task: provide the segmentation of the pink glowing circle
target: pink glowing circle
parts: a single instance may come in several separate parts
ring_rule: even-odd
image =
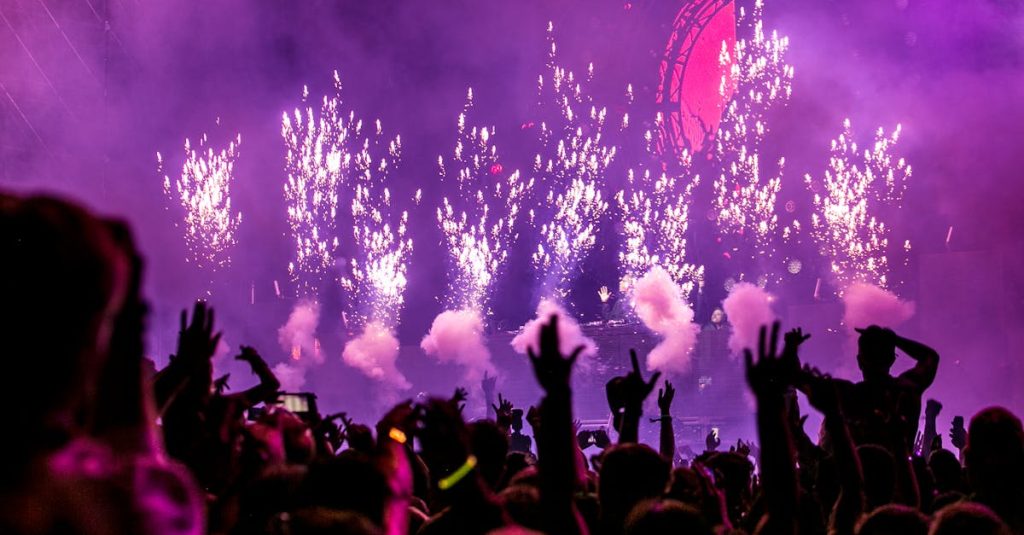
[[[732,84],[721,85],[723,77],[728,71],[728,65],[721,64],[719,58],[723,45],[731,51],[736,40],[736,17],[732,0],[695,0],[684,4],[677,14],[664,53],[660,67],[660,81],[655,101],[663,108],[664,120],[661,125],[663,144],[676,149],[688,148],[694,151],[701,150],[712,138],[718,127],[724,107],[736,89]]]

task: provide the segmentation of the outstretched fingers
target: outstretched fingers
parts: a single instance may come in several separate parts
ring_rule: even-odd
[[[570,354],[568,358],[568,362],[570,366],[574,365],[576,361],[581,354],[585,349],[585,345],[578,345]]]
[[[557,353],[560,349],[559,345],[558,326],[558,315],[553,314],[547,324],[542,325],[540,333],[540,350],[542,354],[549,352],[553,352]]]
[[[639,365],[638,357],[635,349],[630,349],[630,356],[632,367],[634,373],[639,376],[641,372]]]
[[[647,383],[648,391],[653,390],[654,386],[661,376],[661,371],[656,371],[651,377]]]
[[[539,365],[539,358],[531,346],[527,346],[527,353],[530,360],[532,364],[535,368]]]

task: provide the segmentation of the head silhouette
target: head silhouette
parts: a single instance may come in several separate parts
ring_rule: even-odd
[[[896,360],[895,347],[892,331],[873,325],[863,329],[855,329],[860,335],[858,339],[858,350],[857,361],[865,380],[872,380],[889,376],[890,370]]]
[[[969,423],[967,444],[964,454],[964,463],[971,488],[983,496],[990,497],[999,497],[1015,494],[1024,475],[1024,429],[1019,419],[1009,411],[1001,407],[990,407],[976,414]]]
[[[0,194],[0,269],[0,295],[4,296],[0,310],[0,334],[4,341],[2,356],[6,364],[7,383],[0,390],[0,403],[19,408],[8,413],[17,420],[8,424],[20,431],[23,440],[16,441],[36,452],[57,446],[61,436],[73,431],[89,413],[99,373],[103,366],[115,319],[124,299],[129,271],[129,259],[113,237],[107,224],[78,206],[49,197],[17,198]]]
[[[624,533],[628,535],[668,535],[682,533],[697,535],[710,535],[715,532],[699,510],[692,506],[672,500],[647,500],[635,506],[627,518]]]
[[[862,518],[859,522],[855,530],[856,535],[928,535],[928,518],[918,510],[904,505],[890,504],[878,508]]]
[[[609,527],[620,529],[632,508],[641,501],[660,497],[665,490],[670,476],[670,464],[650,447],[640,444],[625,444],[615,446],[607,451],[603,458],[600,470],[599,499],[602,509],[602,514]]]
[[[504,432],[491,420],[479,420],[468,425],[470,446],[478,462],[477,468],[487,485],[493,490],[497,490],[509,449],[509,441]]]
[[[864,477],[864,491],[868,502],[868,506],[872,508],[881,506],[891,502],[894,494],[896,477],[894,460],[892,454],[882,446],[867,444],[857,447],[857,454],[862,466]]]
[[[948,506],[936,513],[929,535],[1009,535],[1012,530],[992,511],[980,503],[960,502]]]

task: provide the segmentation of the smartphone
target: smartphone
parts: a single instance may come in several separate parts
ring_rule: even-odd
[[[310,398],[311,394],[305,393],[280,393],[278,399],[278,405],[295,414],[305,414],[310,412]]]
[[[952,426],[957,429],[962,429],[964,425],[964,418],[961,416],[955,416],[952,421]]]
[[[719,438],[719,433],[720,429],[717,427],[712,427],[712,429],[711,430],[713,435],[716,439]]]

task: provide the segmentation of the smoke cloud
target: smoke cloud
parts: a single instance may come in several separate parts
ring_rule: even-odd
[[[655,266],[634,284],[633,303],[634,309],[641,320],[649,329],[663,336],[663,340],[647,355],[647,366],[649,370],[659,370],[664,372],[683,373],[689,369],[692,350],[696,343],[699,327],[693,322],[694,312],[683,297],[679,287],[662,267]]]
[[[285,324],[278,329],[278,343],[290,360],[276,364],[273,370],[285,391],[300,391],[306,383],[306,371],[313,364],[323,364],[323,358],[316,343],[316,332],[319,322],[320,306],[317,302],[304,298],[296,303]]]
[[[843,322],[847,329],[851,331],[855,328],[862,328],[874,325],[885,327],[896,327],[908,320],[915,314],[915,303],[902,300],[892,292],[874,285],[865,283],[855,283],[846,289],[843,296],[844,308]]]
[[[412,386],[397,368],[396,364],[399,352],[399,342],[393,333],[382,322],[374,321],[367,324],[362,334],[346,343],[342,356],[344,362],[348,365],[359,370],[367,376],[395,390],[407,390]]]
[[[735,284],[722,304],[732,329],[728,344],[733,355],[739,355],[744,349],[756,347],[760,328],[775,321],[776,316],[771,307],[772,295],[759,286],[745,282],[740,282]]]
[[[495,374],[495,369],[490,359],[491,355],[484,341],[484,326],[482,317],[478,311],[470,309],[444,311],[435,318],[429,332],[422,340],[420,345],[426,354],[432,356],[442,363],[453,362],[464,367],[466,380],[472,385],[480,381],[484,373]]]
[[[297,392],[302,390],[306,382],[305,373],[306,375],[306,367],[296,362],[282,362],[277,364],[273,367],[273,371],[281,386],[281,391],[292,392]]]
[[[585,346],[580,356],[587,357],[596,355],[597,347],[595,342],[584,335],[578,323],[568,314],[566,310],[554,301],[549,299],[542,299],[538,305],[535,319],[528,321],[523,327],[520,333],[512,339],[511,344],[515,351],[521,354],[526,354],[528,348],[539,351],[538,341],[541,327],[549,321],[552,315],[558,316],[558,331],[560,343],[560,351],[564,354],[568,354],[580,345]]]
[[[320,306],[317,302],[308,300],[299,300],[293,309],[285,325],[278,330],[278,340],[283,350],[293,356],[296,349],[300,351],[302,356],[311,356],[316,363],[323,363],[323,358],[316,346],[316,332],[319,322]]]

